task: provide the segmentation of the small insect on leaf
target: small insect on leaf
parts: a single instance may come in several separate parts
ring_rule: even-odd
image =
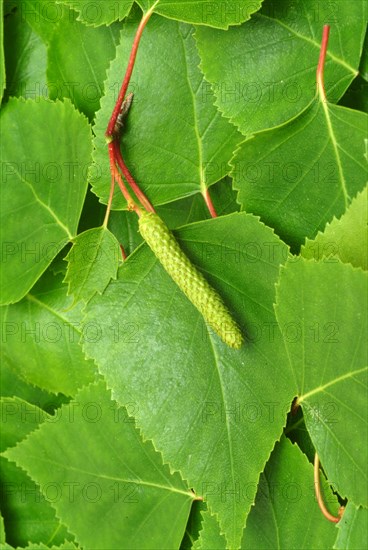
[[[181,249],[174,236],[165,224],[157,214],[144,212],[139,220],[139,228],[142,236],[167,272],[192,303],[200,312],[208,323],[226,344],[235,349],[241,349],[243,338],[239,328],[218,293],[214,290]]]

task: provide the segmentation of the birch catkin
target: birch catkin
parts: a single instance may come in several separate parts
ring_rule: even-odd
[[[157,214],[144,212],[139,219],[139,228],[142,236],[167,272],[192,303],[200,312],[208,323],[226,344],[233,348],[239,349],[243,342],[243,337],[236,323],[218,293],[214,290],[181,249],[175,238],[165,224]]]

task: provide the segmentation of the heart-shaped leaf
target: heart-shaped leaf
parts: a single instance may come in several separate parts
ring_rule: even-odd
[[[230,170],[228,163],[241,137],[233,125],[229,124],[213,106],[213,94],[206,89],[203,76],[197,67],[199,59],[193,37],[193,27],[158,17],[154,15],[145,29],[132,77],[131,89],[134,93],[134,100],[123,131],[122,146],[124,158],[135,178],[154,205],[162,204],[206,190],[208,186],[218,181],[228,174]],[[90,176],[93,189],[103,203],[107,203],[111,178],[104,134],[114,105],[114,96],[112,92],[122,77],[122,67],[126,67],[129,53],[138,22],[134,20],[126,23],[116,58],[111,65],[105,87],[107,94],[101,101],[101,109],[96,117],[94,162]],[[115,209],[125,208],[126,202],[117,188],[113,205]],[[167,51],[171,51],[170,62],[167,58]]]
[[[321,42],[323,24],[331,24],[331,34],[325,69],[327,92],[328,97],[335,102],[340,98],[358,73],[359,62],[366,29],[367,4],[363,0],[330,2],[322,3],[318,0],[284,0],[276,2],[266,1],[259,14],[255,14],[250,21],[239,27],[232,28],[227,32],[201,27],[196,30],[197,43],[202,61],[201,68],[216,95],[216,106],[246,135],[279,125],[295,117],[309,105],[315,94],[315,74]]]
[[[87,306],[86,324],[99,323],[101,338],[95,342],[84,342],[87,355],[94,358],[120,404],[134,403],[137,422],[146,437],[153,439],[155,445],[174,468],[180,471],[197,493],[203,496],[212,512],[218,514],[221,527],[231,548],[239,545],[244,522],[254,498],[258,477],[285,422],[285,411],[290,407],[294,392],[290,378],[279,365],[287,365],[273,313],[274,285],[278,277],[280,264],[286,259],[288,247],[254,217],[243,214],[235,214],[190,225],[177,232],[182,248],[220,294],[238,322],[247,340],[240,351],[229,349],[215,334],[209,333],[202,317],[166,273],[146,247],[141,247],[120,268],[117,282],[110,283],[102,297],[95,296]]]
[[[66,523],[80,545],[85,548],[98,550],[106,548],[119,550],[123,548],[147,549],[154,548],[170,549],[178,547],[183,536],[190,509],[194,496],[177,473],[171,476],[168,467],[163,465],[161,458],[149,441],[144,443],[125,409],[120,408],[111,400],[103,382],[82,389],[71,404],[62,406],[58,423],[45,423],[25,440],[5,453],[6,457],[26,469],[41,487],[51,483],[58,487],[69,487],[70,491],[62,491],[52,504],[60,518]],[[109,522],[100,520],[109,516]]]
[[[102,293],[105,289],[111,278],[116,278],[116,274],[121,256],[121,252],[119,244],[115,237],[109,230],[103,227],[94,228],[79,234],[73,241],[73,245],[65,259],[68,261],[68,267],[64,282],[68,283],[69,289],[67,294],[74,294],[74,304],[80,300],[86,302],[97,292]]]
[[[342,216],[354,196],[365,187],[367,175],[365,153],[365,140],[368,117],[362,113],[316,100],[313,105],[293,121],[277,129],[263,132],[243,142],[232,161],[233,167],[234,187],[239,190],[238,198],[244,210],[259,215],[264,222],[273,227],[278,234],[297,251],[306,238],[312,238],[335,216]]]

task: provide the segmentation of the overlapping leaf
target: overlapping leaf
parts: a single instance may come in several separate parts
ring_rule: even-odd
[[[76,20],[76,13],[71,10],[64,10],[63,17],[59,18],[55,30],[49,42],[48,53],[48,65],[47,76],[50,95],[51,99],[69,97],[77,108],[84,113],[91,119],[99,108],[100,98],[103,93],[103,84],[110,61],[114,58],[119,37],[119,25],[115,24],[108,27],[102,26],[96,29],[87,26]],[[64,44],[68,44],[67,49]]]
[[[305,237],[312,238],[335,216],[339,217],[343,214],[353,198],[366,184],[365,138],[368,118],[365,114],[317,100],[314,104],[295,120],[277,129],[263,132],[243,142],[232,161],[233,167],[234,187],[239,190],[238,198],[244,210],[260,215],[263,221],[274,228],[278,234],[296,250],[304,242]]]
[[[52,504],[58,515],[69,527],[82,547],[99,550],[103,548],[115,549],[128,548],[144,549],[155,548],[170,549],[178,547],[182,538],[194,496],[178,474],[171,475],[168,467],[163,465],[160,456],[149,442],[143,443],[125,409],[120,408],[111,400],[103,382],[81,389],[74,403],[62,407],[59,422],[52,424],[46,423],[16,447],[8,450],[6,456],[27,470],[41,487],[51,482],[57,485],[71,487],[73,499],[65,491]],[[108,517],[108,521],[100,520]]]
[[[68,283],[68,295],[74,294],[74,303],[82,300],[86,303],[97,292],[102,293],[111,279],[115,279],[121,255],[120,245],[112,233],[102,225],[101,227],[91,229],[78,235],[73,241],[73,245],[65,259],[68,261],[68,269],[65,277],[64,282]]]
[[[78,222],[87,188],[86,173],[90,164],[91,146],[91,131],[85,118],[76,111],[69,101],[52,103],[41,98],[36,101],[11,99],[2,110],[1,119],[2,132],[8,137],[2,145],[3,174],[1,210],[2,240],[3,244],[1,261],[2,289],[1,304],[8,304],[20,300],[30,289],[65,244],[76,235]]]
[[[98,325],[90,325],[81,335],[81,308],[77,306],[70,310],[72,300],[66,296],[67,286],[62,283],[62,276],[47,272],[24,299],[16,304],[0,308],[2,332],[2,355],[11,368],[27,382],[54,393],[62,392],[66,395],[74,395],[81,386],[93,380],[95,376],[95,368],[92,362],[86,360],[79,342],[82,336],[93,340],[98,338]]]
[[[319,232],[314,240],[307,239],[306,243],[302,248],[301,253],[304,257],[309,259],[313,258],[318,261],[328,257],[332,261],[337,261],[337,257],[344,263],[350,263],[356,267],[361,267],[366,271],[368,268],[368,229],[367,225],[368,219],[368,188],[366,187],[363,191],[356,196],[345,213],[339,220],[334,218],[331,223],[327,225],[323,233]]]
[[[6,84],[5,59],[4,61],[4,30],[3,7],[3,2],[1,2],[0,9],[0,102],[1,102]]]
[[[78,12],[78,19],[87,25],[92,26],[108,25],[117,20],[122,20],[128,15],[135,0],[97,0],[92,3],[88,0],[57,0],[57,3],[66,5],[72,8]]]
[[[313,468],[301,451],[286,438],[282,437],[281,441],[277,443],[264,472],[260,477],[255,504],[248,517],[241,545],[242,550],[286,548],[290,550],[331,549],[336,537],[336,528],[323,517],[315,500],[313,477]],[[194,546],[195,550],[226,550],[225,541],[219,532],[219,528],[215,518],[207,512],[203,514],[202,530],[199,537]],[[337,514],[338,506],[338,500],[324,480],[322,484],[326,501],[331,511]]]
[[[138,4],[146,11],[154,5],[154,12],[166,17],[199,25],[204,25],[222,29],[226,29],[231,25],[237,25],[249,19],[252,13],[256,12],[261,6],[263,0],[238,0],[235,2],[231,0],[227,0],[219,2],[214,2],[210,0],[199,0],[195,1],[181,0],[137,0]]]
[[[169,18],[196,24],[212,26],[218,28],[226,29],[231,25],[237,25],[250,18],[250,15],[259,9],[263,0],[239,0],[235,3],[231,1],[215,2],[208,0],[198,0],[194,1],[182,0],[136,0],[145,13],[152,7],[156,13]],[[121,20],[128,15],[134,0],[98,0],[92,4],[87,0],[57,0],[60,2],[71,6],[79,12],[79,17],[85,24],[96,26],[103,24],[108,24],[117,19]]]
[[[367,539],[368,529],[368,508],[356,507],[353,502],[349,502],[344,512],[343,516],[338,525],[338,535],[335,543],[333,547],[336,550],[359,550],[364,547],[364,543]]]
[[[173,468],[180,470],[196,492],[203,496],[213,513],[217,513],[230,547],[239,545],[245,518],[253,501],[257,481],[275,441],[279,436],[294,394],[290,377],[278,365],[287,365],[279,339],[272,306],[274,299],[274,284],[278,277],[280,263],[286,259],[287,247],[254,217],[243,214],[235,214],[187,226],[178,232],[182,247],[220,293],[237,320],[247,340],[240,351],[230,349],[208,330],[201,316],[164,271],[150,251],[145,247],[136,251],[120,269],[117,281],[110,283],[102,297],[94,297],[87,306],[86,324],[100,322],[102,339],[84,344],[87,354],[95,359],[119,403],[135,403],[135,415],[145,437],[151,438]],[[114,346],[110,345],[112,327],[114,331]],[[277,404],[270,405],[274,400],[277,386]]]
[[[276,317],[283,333],[298,390],[298,401],[303,409],[306,425],[328,478],[340,495],[352,499],[355,504],[367,506],[366,480],[367,476],[367,412],[366,396],[367,376],[367,353],[364,336],[367,330],[366,299],[367,273],[353,268],[350,264],[315,262],[299,259],[287,263],[281,273],[280,284],[277,290]]]
[[[26,546],[30,543],[61,544],[65,538],[70,537],[65,527],[56,519],[54,511],[46,500],[42,490],[40,490],[24,471],[1,456],[0,458],[2,492],[1,490],[1,509],[5,519],[7,540],[13,547]],[[2,425],[2,435],[0,448],[1,452],[15,445],[30,433],[37,428],[40,423],[46,420],[51,421],[55,420],[36,406],[18,398],[7,398],[0,401]]]
[[[134,101],[123,131],[122,148],[125,160],[137,181],[155,206],[197,193],[223,178],[230,170],[228,163],[241,136],[231,124],[221,116],[213,105],[213,95],[207,88],[198,67],[199,59],[192,34],[194,29],[190,26],[154,16],[145,28],[132,78],[131,90],[134,94]],[[116,58],[111,66],[105,88],[107,94],[101,101],[101,109],[96,118],[94,163],[90,178],[94,192],[106,203],[110,186],[109,164],[104,134],[115,102],[117,90],[116,84],[121,82],[137,25],[137,20],[126,23]],[[122,209],[126,204],[118,188],[113,204],[115,209]]]
[[[33,30],[22,15],[20,10],[8,16],[6,23],[5,34],[5,53],[7,77],[7,84],[5,93],[5,97],[13,96],[29,98],[48,97],[48,92],[46,81],[46,72],[47,56],[46,47],[42,40]]]
[[[364,0],[327,2],[322,3],[317,0],[285,0],[278,2],[265,1],[260,13],[253,16],[251,20],[240,27],[233,27],[227,33],[202,27],[195,33],[202,61],[201,66],[206,78],[211,84],[217,98],[216,103],[220,110],[236,124],[242,132],[246,135],[279,125],[289,120],[305,109],[314,97],[316,65],[318,61],[323,25],[330,22],[332,28],[326,65],[326,75],[327,95],[331,101],[337,101],[342,95],[358,72],[359,63],[366,27],[367,6]]]

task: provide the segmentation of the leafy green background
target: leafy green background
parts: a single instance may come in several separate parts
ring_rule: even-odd
[[[131,171],[192,262],[220,294],[242,331],[246,342],[238,352],[223,344],[163,269],[139,235],[137,220],[116,189],[109,221],[104,218],[111,184],[104,133],[121,83],[138,21],[154,1],[64,1],[8,0],[2,3],[0,86],[4,93],[1,111],[2,147],[1,219],[1,380],[0,548],[57,549],[183,548],[187,550],[233,548],[365,548],[367,536],[367,355],[364,336],[367,331],[367,105],[365,97],[367,74],[366,4],[362,1],[277,0],[226,2],[159,1],[144,32],[130,86],[135,98],[121,137],[121,151]],[[312,462],[317,451],[321,462],[321,485],[328,510],[336,515],[341,504],[346,508],[337,526],[323,518],[314,495]],[[316,91],[315,80],[323,25],[332,25],[325,70],[327,101]],[[202,196],[209,192],[219,217],[212,220]]]

